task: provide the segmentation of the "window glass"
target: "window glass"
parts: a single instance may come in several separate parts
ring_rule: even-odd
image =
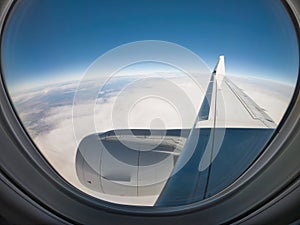
[[[281,120],[290,102],[298,77],[299,61],[297,37],[292,22],[281,1],[266,0],[258,1],[196,1],[192,0],[178,1],[124,1],[112,0],[108,1],[34,0],[23,0],[15,3],[6,23],[1,42],[1,59],[4,82],[16,112],[26,131],[42,154],[57,172],[66,180],[80,190],[101,200],[127,205],[160,206],[177,206],[190,204],[211,197],[229,186],[252,164],[268,143]]]

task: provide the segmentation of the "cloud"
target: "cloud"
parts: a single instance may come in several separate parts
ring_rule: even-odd
[[[98,97],[94,101],[88,98],[88,95],[84,95],[77,107],[76,114],[73,114],[73,100],[78,86],[78,82],[68,83],[36,89],[31,92],[26,92],[13,96],[14,101],[18,112],[30,135],[44,156],[55,169],[69,182],[76,187],[96,197],[110,201],[128,204],[153,204],[158,196],[140,197],[125,197],[105,195],[88,189],[78,181],[75,168],[75,159],[78,144],[84,137],[94,132],[102,132],[118,128],[129,128],[118,121],[122,118],[130,117],[130,126],[138,128],[149,128],[152,120],[161,117],[164,121],[164,126],[181,127],[181,122],[174,110],[171,102],[169,103],[156,98],[164,95],[164,93],[171,90],[161,85],[161,80],[149,79],[140,81],[139,84],[126,89],[127,85],[136,81],[137,77],[133,79],[131,78],[122,82],[115,80],[111,81],[103,87]],[[194,82],[185,77],[174,78],[172,75],[167,78],[172,80],[173,88],[177,86],[177,91],[172,94],[174,99],[193,99],[190,106],[194,108],[200,107],[201,99],[201,92],[199,95],[199,87],[195,86]],[[134,99],[137,93],[142,97],[145,89],[152,90],[156,96],[140,102],[137,107],[134,107],[129,113],[122,110],[116,111],[116,102],[120,99],[126,102],[130,99]],[[100,91],[93,81],[88,81],[83,84],[81,91]],[[77,122],[80,135],[75,137],[74,133],[73,121]],[[92,121],[96,125],[92,127],[85,121]],[[189,125],[193,122],[195,115],[189,121]],[[183,96],[179,95],[181,89]],[[179,101],[174,105],[182,103]],[[89,110],[91,105],[93,110]],[[157,109],[153,111],[155,105]],[[164,112],[163,115],[158,112]]]
[[[76,105],[76,114],[73,110],[73,99],[78,85],[78,81],[51,86],[14,96],[13,100],[23,123],[36,144],[44,156],[55,169],[70,183],[81,190],[93,196],[110,201],[128,204],[152,205],[158,196],[140,197],[125,197],[105,195],[88,189],[78,181],[75,168],[75,160],[78,143],[86,136],[92,133],[125,128],[177,128],[184,127],[188,128],[192,126],[203,99],[204,87],[200,87],[190,78],[185,76],[179,77],[170,76],[165,80],[155,77],[151,79],[129,79],[124,82],[113,81],[104,87],[94,99],[89,99],[87,95],[83,95],[79,105]],[[278,123],[286,109],[291,97],[292,89],[289,87],[271,83],[266,84],[262,81],[235,79],[234,81],[252,98],[262,107],[267,110],[268,114]],[[81,90],[90,91],[99,90],[94,81],[87,81]],[[74,136],[74,120],[78,131]],[[157,117],[161,120],[158,124]]]

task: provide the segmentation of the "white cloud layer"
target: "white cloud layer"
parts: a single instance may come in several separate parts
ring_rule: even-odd
[[[116,90],[108,89],[101,94],[97,101],[84,100],[77,106],[76,115],[73,114],[73,97],[77,86],[77,82],[48,87],[30,92],[22,93],[12,98],[16,105],[17,110],[28,131],[32,136],[34,141],[42,153],[52,166],[70,183],[81,190],[93,196],[109,201],[127,204],[148,205],[153,204],[157,196],[143,197],[131,197],[111,196],[95,192],[83,186],[79,181],[76,174],[75,165],[76,150],[81,139],[94,132],[102,132],[114,129],[127,128],[169,128],[191,127],[196,117],[196,113],[203,100],[203,91],[188,77],[167,78],[170,85],[166,86],[161,80],[149,79],[131,86],[127,85],[125,89],[121,88]],[[284,114],[293,92],[293,88],[285,85],[260,80],[233,78],[231,79],[241,88],[278,123]],[[80,129],[79,135],[74,135],[74,120],[78,123],[75,129]],[[86,91],[95,88],[92,82],[87,84]],[[94,127],[90,128],[90,124],[85,121],[94,121]],[[92,103],[93,111],[88,110]],[[157,117],[162,121],[157,123]]]

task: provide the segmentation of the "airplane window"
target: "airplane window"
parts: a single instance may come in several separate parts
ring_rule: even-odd
[[[226,189],[250,167],[271,140],[291,100],[298,76],[299,62],[297,37],[291,19],[280,1],[267,0],[257,1],[176,1],[113,1],[25,0],[15,3],[6,22],[1,42],[1,61],[4,81],[15,110],[24,128],[38,149],[53,168],[67,181],[78,189],[101,200],[126,205],[165,207],[188,205],[209,198]]]

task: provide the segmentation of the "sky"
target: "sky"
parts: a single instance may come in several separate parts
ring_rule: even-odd
[[[227,74],[244,76],[248,75],[294,84],[298,74],[298,47],[296,35],[290,19],[279,0],[224,0],[213,1],[189,0],[167,0],[163,1],[155,0],[131,0],[123,1],[111,0],[107,1],[89,0],[80,1],[66,0],[23,0],[17,2],[7,23],[1,45],[2,67],[8,88],[21,88],[25,86],[76,79],[80,78],[92,62],[106,52],[120,45],[135,41],[148,40],[159,40],[173,42],[189,49],[202,58],[209,68],[213,69],[220,55],[225,55]]]

